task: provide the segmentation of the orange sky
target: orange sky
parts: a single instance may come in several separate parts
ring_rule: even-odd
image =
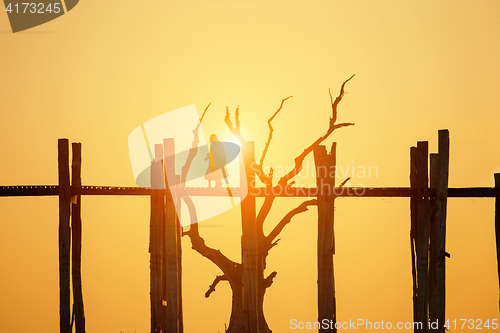
[[[112,0],[103,2],[83,1],[67,15],[25,32],[11,34],[6,12],[0,12],[0,154],[0,185],[57,184],[57,139],[64,137],[83,144],[83,184],[88,185],[134,186],[127,145],[128,134],[143,122],[168,111],[196,103],[199,113],[212,101],[203,126],[206,135],[216,132],[221,139],[232,139],[223,122],[225,107],[240,107],[242,132],[247,140],[254,140],[260,157],[267,135],[267,120],[277,108],[282,98],[293,95],[273,122],[276,132],[265,165],[288,167],[295,156],[326,130],[330,113],[329,86],[336,93],[342,81],[356,73],[341,104],[339,120],[357,124],[334,133],[326,144],[336,140],[339,166],[377,166],[378,175],[367,178],[353,177],[350,186],[409,186],[409,147],[427,139],[431,153],[437,151],[437,129],[450,129],[450,187],[493,186],[493,173],[500,172],[499,98],[500,78],[500,1],[492,0],[474,1],[450,0],[410,2],[406,1],[277,0],[267,1],[171,1],[134,3]],[[353,199],[337,199],[335,269],[339,320],[406,321],[412,320],[412,290],[409,239],[409,199]],[[149,200],[145,197],[83,197],[83,282],[88,332],[149,332],[149,263],[148,250]],[[0,332],[23,332],[36,325],[38,332],[56,332],[59,322],[58,305],[57,198],[0,198]],[[494,241],[494,199],[450,199],[448,207],[447,318],[498,319],[498,288]],[[316,209],[294,219],[268,257],[268,271],[279,271],[264,303],[268,325],[274,332],[290,332],[290,320],[312,321],[316,320]],[[185,333],[222,331],[230,313],[230,286],[222,282],[208,300],[203,296],[219,269],[191,249],[188,239],[183,239]],[[200,230],[207,243],[239,261],[239,208],[212,219]],[[301,199],[278,199],[269,217],[266,231]],[[299,186],[314,183],[312,175],[298,179]]]

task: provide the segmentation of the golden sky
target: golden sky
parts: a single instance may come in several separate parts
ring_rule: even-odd
[[[200,113],[211,102],[203,127],[205,134],[217,133],[220,139],[232,140],[223,122],[225,107],[240,108],[242,132],[247,140],[255,140],[257,156],[261,154],[267,135],[267,120],[279,106],[281,99],[293,94],[274,121],[274,137],[265,165],[290,167],[295,156],[326,130],[331,111],[328,87],[336,94],[342,82],[356,73],[339,108],[339,121],[357,124],[334,133],[326,144],[337,141],[338,166],[377,166],[378,176],[352,178],[350,186],[409,186],[409,147],[427,139],[431,153],[437,151],[437,129],[450,129],[450,187],[493,186],[493,173],[500,172],[500,101],[500,2],[496,0],[468,1],[462,0],[418,1],[375,0],[167,1],[133,2],[109,1],[82,1],[71,12],[49,23],[12,35],[6,13],[0,11],[0,185],[57,184],[57,138],[83,143],[83,185],[134,186],[127,145],[128,134],[143,122],[165,112],[195,103]],[[384,198],[360,199],[337,199],[335,268],[338,320],[412,321],[412,290],[409,239],[409,199]],[[83,289],[88,332],[149,332],[149,201],[147,197],[84,197],[82,201],[83,235]],[[0,332],[26,332],[27,327],[37,327],[37,332],[55,332],[59,326],[57,230],[58,198],[0,198]],[[450,199],[448,205],[447,318],[498,319],[498,287],[494,240],[494,199]],[[268,258],[268,271],[279,271],[272,287],[267,291],[264,305],[268,323],[273,332],[290,332],[290,320],[316,321],[316,208],[292,220]],[[222,331],[230,316],[230,286],[222,282],[207,300],[203,295],[220,270],[190,248],[189,239],[183,239],[184,305],[185,333]],[[209,244],[239,261],[239,207],[211,220],[200,231]],[[286,212],[300,203],[301,199],[278,199],[268,221],[268,231]],[[297,180],[304,187],[315,182],[312,175]]]

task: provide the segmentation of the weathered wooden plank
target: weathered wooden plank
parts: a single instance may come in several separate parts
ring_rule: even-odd
[[[335,191],[336,197],[410,197],[414,194],[412,188],[398,188],[394,187],[380,188],[370,188],[336,187]],[[82,189],[73,189],[71,190],[74,195],[106,195],[129,196],[149,196],[153,191],[152,189],[135,187],[88,186],[82,186]],[[0,197],[25,196],[57,196],[59,192],[57,185],[29,185],[27,186],[0,186]],[[500,195],[500,188],[482,187],[471,187],[467,188],[448,188],[448,198],[495,198]],[[186,196],[227,196],[227,190],[224,188],[220,189],[214,188],[194,188],[188,187],[179,191],[177,195]],[[316,188],[292,187],[284,191],[274,193],[278,197],[315,197],[318,193]],[[253,193],[255,197],[264,197],[267,190],[263,187],[255,187]],[[234,187],[230,189],[234,197],[244,196],[247,193],[236,187]],[[435,196],[435,190],[429,188],[429,197]]]
[[[27,186],[0,186],[0,197],[28,196],[59,196],[59,187],[56,185],[29,185]]]
[[[179,270],[178,235],[179,231],[178,222],[176,217],[175,204],[175,183],[171,188],[167,181],[175,182],[175,159],[174,161],[175,152],[174,139],[166,139],[163,141],[164,167],[166,186],[165,198],[166,200],[166,211],[164,223],[164,256],[163,265],[165,277],[165,282],[162,287],[165,288],[165,299],[167,303],[166,312],[165,333],[179,333],[179,300],[180,296],[179,275]]]
[[[247,196],[241,203],[242,227],[242,240],[241,244],[242,248],[243,279],[244,287],[244,308],[246,312],[247,320],[247,326],[246,333],[257,333],[259,329],[258,316],[258,264],[256,214],[256,198],[252,194],[255,181],[255,173],[252,164],[255,163],[255,151],[254,142],[245,142],[242,148],[242,150],[249,192]]]
[[[413,299],[413,321],[417,323],[418,317],[418,310],[417,312],[418,304],[418,293],[416,257],[417,228],[417,201],[418,201],[416,193],[417,193],[417,159],[418,161],[417,148],[412,146],[410,149],[410,187],[414,193],[410,198],[410,216],[411,220],[410,229],[410,240],[411,250],[412,270],[413,294],[412,301]]]
[[[434,203],[431,215],[432,227],[430,234],[431,239],[430,248],[430,264],[429,268],[432,273],[430,280],[429,314],[432,322],[439,322],[436,328],[431,331],[445,333],[445,301],[445,265],[446,217],[448,190],[449,160],[449,134],[448,130],[439,130],[437,163],[436,170],[435,181],[431,180],[431,187],[436,187],[436,194],[434,199]]]
[[[422,327],[415,330],[418,332],[427,332],[428,311],[428,255],[429,233],[429,201],[428,178],[428,141],[417,142],[417,235],[416,250],[417,256],[416,260],[417,264],[417,310],[418,322],[422,323]]]
[[[436,291],[434,287],[435,281],[436,252],[436,230],[437,226],[435,218],[435,214],[437,206],[436,202],[435,197],[430,197],[429,203],[430,211],[429,243],[429,269],[428,267],[429,275],[429,320],[435,320],[435,310],[432,309],[433,300],[434,300]],[[436,190],[438,179],[438,154],[436,153],[429,154],[430,162],[430,190]]]
[[[162,329],[162,318],[161,311],[163,306],[162,297],[162,290],[161,286],[162,280],[162,271],[161,267],[162,261],[162,248],[163,228],[164,212],[165,208],[164,199],[164,190],[159,189],[164,183],[164,179],[161,160],[163,156],[163,146],[160,144],[155,146],[155,158],[151,166],[151,184],[156,189],[151,192],[151,209],[150,232],[150,279],[151,323],[151,333],[159,333]]]
[[[81,200],[81,195],[73,195],[72,199],[71,216],[72,244],[72,274],[74,307],[73,308],[75,324],[75,329],[76,333],[85,333],[85,320],[82,285],[81,264],[82,242]],[[81,152],[81,143],[72,143],[72,188],[77,189],[81,187],[81,165],[82,161]]]
[[[70,218],[70,201],[71,197],[70,186],[69,157],[69,143],[68,139],[58,139],[58,171],[59,185],[58,189],[59,199],[59,273],[60,295],[60,333],[70,333],[70,255],[71,241]]]
[[[496,239],[497,261],[497,267],[498,273],[499,285],[500,287],[500,195],[498,195],[495,200],[495,233]],[[494,173],[495,188],[500,189],[500,173],[496,173],[495,175]],[[499,301],[499,311],[500,309],[500,299]]]
[[[317,197],[318,203],[318,240],[317,244],[318,288],[318,322],[325,320],[336,322],[336,307],[333,256],[335,252],[334,227],[334,199],[335,177],[329,177],[332,175],[331,170],[335,170],[336,164],[336,144],[334,141],[329,155],[325,146],[318,146],[314,151],[314,157],[316,169],[316,187],[319,189]],[[319,332],[337,332],[335,326],[326,328],[321,325]]]
[[[176,222],[178,230],[176,234],[177,238],[177,251],[178,257],[177,261],[178,265],[178,302],[179,306],[178,307],[179,333],[183,333],[183,313],[182,290],[182,228],[180,223],[181,219],[181,198],[178,194],[175,199],[176,201]],[[181,187],[180,181],[181,179],[181,175],[176,175],[176,191]]]

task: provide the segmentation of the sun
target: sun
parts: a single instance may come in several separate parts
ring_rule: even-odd
[[[229,133],[225,135],[218,136],[218,139],[222,142],[233,143],[237,145],[241,148],[242,145],[241,144],[239,141],[233,134]]]

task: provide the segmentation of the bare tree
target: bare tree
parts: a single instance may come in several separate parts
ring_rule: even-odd
[[[268,235],[264,234],[263,226],[270,211],[276,197],[274,193],[280,193],[289,188],[295,183],[293,179],[302,169],[304,159],[337,129],[353,125],[353,123],[337,123],[337,108],[345,93],[344,89],[347,82],[352,79],[354,75],[342,83],[339,94],[334,100],[330,92],[332,112],[327,131],[306,148],[294,159],[294,168],[278,180],[277,185],[273,185],[273,168],[266,174],[263,166],[273,135],[274,130],[271,123],[276,116],[282,109],[284,104],[292,95],[282,100],[278,110],[268,119],[269,135],[259,163],[255,163],[252,167],[260,181],[265,185],[266,193],[264,201],[256,217],[258,250],[258,303],[259,333],[271,333],[264,316],[263,306],[264,296],[266,291],[272,284],[278,272],[274,271],[265,277],[266,261],[270,250],[279,243],[278,237],[286,225],[288,225],[293,217],[308,210],[308,207],[318,204],[316,199],[306,200],[286,214],[275,226]],[[233,333],[246,332],[246,323],[243,308],[243,269],[242,264],[231,260],[220,251],[206,245],[199,231],[195,206],[189,197],[182,198],[189,209],[191,224],[188,231],[183,232],[183,236],[188,236],[192,243],[192,248],[219,267],[224,274],[216,276],[204,297],[209,297],[220,281],[228,281],[232,290],[232,309],[229,326],[227,332]],[[229,109],[226,108],[225,122],[232,134],[236,136],[243,147],[245,140],[240,130],[239,115],[239,108],[235,112],[235,125],[231,122]],[[199,141],[198,134],[198,126],[194,131],[194,140],[186,162],[182,170],[181,183],[185,182],[187,173],[192,161],[197,154]],[[207,111],[207,106],[200,122]]]

